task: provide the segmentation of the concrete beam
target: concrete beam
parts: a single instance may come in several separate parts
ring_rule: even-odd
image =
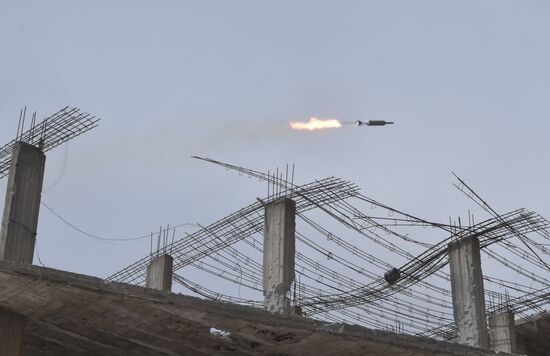
[[[448,247],[454,318],[458,328],[458,342],[466,345],[484,348],[489,348],[489,338],[487,330],[486,313],[484,295],[483,277],[481,266],[479,240],[475,237],[467,237],[450,243]]]
[[[149,288],[160,290],[168,292],[171,292],[172,283],[173,265],[173,259],[170,255],[164,254],[153,259],[150,263],[147,268],[146,287]]]
[[[0,236],[0,260],[32,264],[37,227],[45,163],[45,155],[41,150],[27,143],[19,142],[15,144],[7,186],[4,211]]]
[[[265,214],[263,254],[263,280],[264,302],[265,309],[271,312],[275,313],[290,314],[290,301],[287,295],[295,276],[295,215],[296,209],[294,200],[286,198],[269,203],[265,207]]]
[[[514,314],[510,310],[489,316],[489,329],[491,350],[510,353],[517,353],[516,337],[514,319]]]
[[[35,266],[0,261],[0,307],[25,316],[27,320],[25,331],[24,356],[85,355],[117,356],[122,355],[349,355],[452,356],[496,356],[494,352],[422,337],[368,329],[357,325],[335,324],[304,318],[286,318],[255,308],[228,303],[222,303],[174,293],[163,293],[133,285],[102,280],[98,278]],[[221,338],[210,334],[211,327],[230,332],[231,338]],[[538,338],[548,338],[548,332]]]
[[[24,356],[52,356],[95,355],[108,356],[131,355],[358,355],[443,356],[496,356],[495,352],[427,338],[378,330],[370,330],[357,325],[335,324],[304,318],[286,318],[255,308],[228,303],[222,303],[174,293],[159,293],[153,290],[123,283],[110,282],[94,277],[35,266],[0,261],[0,307],[28,317],[25,332]],[[211,327],[231,332],[231,338],[221,338],[210,334]]]

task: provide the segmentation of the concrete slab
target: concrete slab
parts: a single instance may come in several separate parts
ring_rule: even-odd
[[[367,329],[361,327],[320,322],[304,318],[283,316],[248,307],[202,300],[197,298],[118,283],[110,283],[97,278],[40,267],[6,262],[0,262],[0,308],[27,318],[24,336],[24,355],[42,356],[51,355],[263,355],[401,355],[405,356],[420,355],[494,355],[494,352],[456,344],[441,342],[430,339]],[[212,327],[229,332],[228,339],[209,333]]]

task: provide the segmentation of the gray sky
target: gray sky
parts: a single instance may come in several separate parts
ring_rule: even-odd
[[[543,1],[498,1],[176,1],[172,2],[104,1],[1,1],[0,7],[0,143],[15,137],[19,110],[24,104],[44,118],[68,104],[103,118],[99,128],[48,154],[43,201],[73,223],[94,234],[116,237],[133,236],[157,230],[160,225],[190,222],[208,224],[266,194],[266,185],[188,158],[192,155],[202,155],[264,171],[295,162],[297,183],[332,175],[352,180],[362,187],[364,194],[431,220],[448,221],[449,216],[465,215],[471,205],[452,186],[451,170],[463,177],[501,211],[526,206],[550,218],[547,159],[550,106],[550,3]],[[103,244],[78,234],[45,209],[41,210],[37,246],[41,259],[47,266],[105,277],[148,253],[149,243]],[[311,116],[356,120],[383,119],[397,122],[394,126],[379,128],[345,128],[320,132],[291,132],[287,127],[290,120],[305,120]],[[6,179],[0,181],[0,191],[5,192]]]

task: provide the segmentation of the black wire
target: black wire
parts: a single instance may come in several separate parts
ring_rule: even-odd
[[[56,217],[64,223],[76,231],[88,237],[104,242],[113,242],[118,241],[122,242],[127,241],[131,241],[147,239],[151,237],[151,233],[146,234],[134,237],[120,238],[110,238],[96,235],[85,231],[73,224],[56,212],[53,208],[49,206],[45,203],[41,201],[41,205],[45,207]],[[185,223],[174,226],[171,226],[168,230],[170,231],[183,226],[197,226],[196,224],[188,223]]]

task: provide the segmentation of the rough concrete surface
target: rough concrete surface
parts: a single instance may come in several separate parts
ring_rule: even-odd
[[[12,356],[21,354],[21,349],[24,330],[25,323],[25,319],[20,315],[3,310],[0,310],[0,356],[7,355]]]
[[[263,286],[266,309],[271,312],[288,314],[290,311],[290,301],[287,296],[295,276],[295,213],[296,209],[294,201],[290,199],[282,199],[270,203],[265,206],[264,242],[263,267]]]
[[[514,319],[514,313],[506,311],[489,316],[489,328],[491,348],[493,350],[513,353],[517,352]]]
[[[118,283],[110,283],[100,279],[41,267],[5,262],[0,262],[0,308],[25,316],[27,320],[24,336],[24,355],[258,355],[472,355],[495,355],[491,351],[429,339],[345,325],[324,323],[299,317],[283,316],[252,308],[202,300],[197,298]],[[211,327],[231,333],[226,338],[210,334]]]
[[[150,288],[170,292],[172,287],[173,262],[173,258],[169,255],[163,254],[151,260],[150,264],[148,266],[146,276],[146,286]]]
[[[19,142],[15,145],[7,186],[2,224],[0,235],[0,260],[16,261],[31,264],[33,260],[34,248],[44,173],[45,163],[45,156],[42,151],[30,144]]]
[[[483,277],[481,267],[479,240],[474,236],[465,238],[450,243],[448,252],[449,260],[453,305],[454,318],[458,329],[458,338],[460,343],[467,345],[485,348],[489,348],[489,337],[487,329],[486,313],[484,295]]]
[[[533,315],[526,319],[516,320],[515,324],[517,344],[517,354],[525,354],[529,356],[548,356],[550,353],[550,313],[546,311],[537,315]]]

